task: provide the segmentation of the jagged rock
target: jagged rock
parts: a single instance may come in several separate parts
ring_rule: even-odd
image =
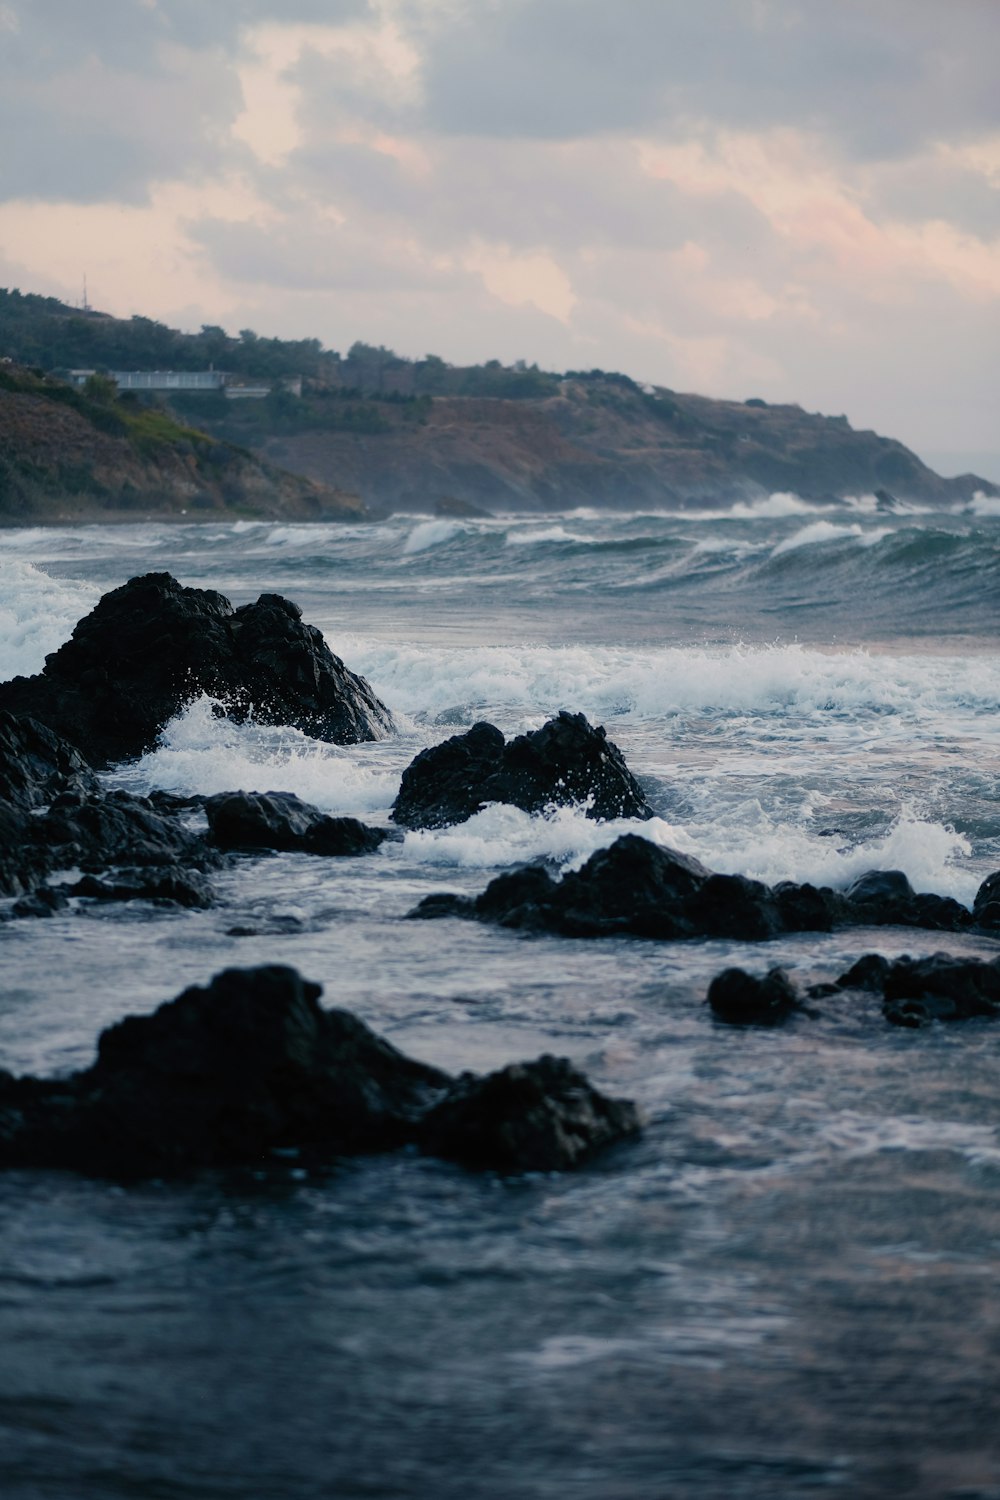
[[[31,819],[31,830],[36,844],[46,849],[51,868],[77,865],[93,874],[114,865],[165,867],[176,864],[205,871],[220,865],[221,857],[200,835],[188,831],[176,818],[156,814],[148,801],[117,790],[105,796],[83,798],[67,794],[57,799],[45,815]]]
[[[129,1017],[101,1034],[95,1065],[66,1079],[15,1078],[0,1072],[0,1166],[68,1167],[100,1175],[165,1175],[198,1167],[264,1162],[273,1151],[295,1149],[324,1156],[389,1149],[410,1142],[475,1166],[511,1170],[546,1170],[576,1165],[584,1155],[639,1128],[632,1105],[602,1098],[567,1062],[546,1057],[484,1078],[450,1076],[405,1056],[347,1011],[319,1008],[320,987],[284,966],[224,970],[206,988],[192,987],[148,1016]]]
[[[756,978],[737,966],[723,971],[711,981],[706,1001],[717,1018],[729,1024],[742,1025],[779,1025],[794,1011],[802,1008],[796,991],[786,972],[779,967],[771,968],[763,978]]]
[[[171,903],[190,909],[207,909],[215,905],[215,895],[209,882],[197,872],[170,867],[160,868],[119,868],[109,879],[87,874],[66,890],[69,895],[116,902],[137,899]]]
[[[162,728],[191,700],[204,692],[218,699],[232,718],[293,726],[314,737],[343,744],[380,738],[391,729],[391,716],[363,679],[350,672],[328,648],[319,630],[303,623],[297,605],[271,593],[237,610],[216,591],[182,587],[169,573],[151,573],[131,580],[102,598],[92,612],[77,624],[69,641],[48,657],[42,674],[0,684],[0,709],[30,715],[68,740],[96,767],[139,755],[153,747]]]
[[[764,939],[786,932],[829,931],[836,926],[892,922],[962,931],[973,920],[968,910],[948,898],[915,895],[900,907],[864,903],[824,888],[785,882],[772,888],[746,877],[713,873],[691,857],[657,845],[631,833],[592,855],[580,870],[555,881],[542,866],[525,867],[496,877],[476,899],[437,893],[426,898],[408,915],[418,918],[464,916],[521,929],[590,937],[622,934],[661,939],[720,937],[749,941]]]
[[[228,850],[258,850],[295,851],[327,856],[358,855],[373,852],[389,837],[400,837],[395,831],[369,827],[355,818],[329,816],[289,792],[251,793],[239,791],[219,794],[205,800],[204,807],[212,837],[220,848]]]
[[[973,920],[975,925],[987,929],[1000,929],[1000,871],[997,871],[984,880],[976,895],[973,908]]]
[[[482,721],[468,731],[421,752],[405,771],[391,817],[407,828],[439,828],[466,820],[488,802],[508,803],[533,813],[553,804],[584,803],[589,818],[649,818],[654,815],[618,748],[608,740],[604,728],[591,726],[584,715],[562,711],[541,728],[506,742],[500,730]]]
[[[99,790],[97,781],[89,767],[74,747],[47,728],[31,719],[0,711],[0,800],[16,808],[27,810],[45,806],[61,793],[70,792],[94,793]]]
[[[779,894],[743,877],[713,874],[696,859],[629,833],[590,857],[580,870],[555,881],[542,866],[530,866],[496,877],[476,899],[449,897],[441,893],[425,898],[411,915],[416,917],[469,916],[511,927],[580,936],[630,935],[663,939],[720,936],[751,940],[785,931],[828,930],[832,922],[825,898],[835,907],[836,897],[811,887],[786,888]]]
[[[429,1110],[421,1125],[419,1141],[426,1152],[451,1159],[473,1168],[490,1168],[503,1172],[568,1170],[574,1168],[600,1148],[638,1132],[639,1116],[631,1101],[606,1098],[565,1059],[545,1055],[535,1061],[512,1065],[481,1078],[469,1073],[461,1075],[442,1101]]]

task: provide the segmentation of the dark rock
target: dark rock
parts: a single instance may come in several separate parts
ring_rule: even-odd
[[[975,925],[989,930],[1000,928],[1000,871],[996,871],[984,880],[976,895],[973,908],[973,920]]]
[[[718,1019],[729,1024],[744,1025],[776,1025],[784,1021],[792,1012],[802,1008],[797,993],[786,972],[780,968],[771,968],[763,978],[758,978],[739,968],[733,967],[722,972],[713,979],[708,990],[707,1002]]]
[[[972,918],[968,910],[954,900],[931,893],[916,893],[905,874],[899,870],[877,871],[872,870],[857,878],[845,891],[845,900],[856,923],[871,925],[907,925],[935,930],[958,931],[970,925]]]
[[[886,975],[890,967],[890,961],[880,954],[866,954],[861,957],[843,974],[838,977],[835,984],[838,989],[856,989],[864,991],[879,993],[883,991]]]
[[[271,850],[333,856],[372,853],[388,838],[399,835],[394,831],[372,828],[352,817],[330,817],[291,793],[275,792],[261,793],[231,792],[216,795],[205,800],[204,806],[212,837],[221,848],[229,850]]]
[[[555,881],[541,866],[528,866],[497,877],[475,900],[437,894],[417,906],[412,916],[460,915],[522,929],[590,937],[624,934],[657,939],[720,937],[746,941],[762,940],[784,932],[829,931],[838,926],[897,923],[963,930],[973,919],[967,909],[947,898],[911,894],[899,905],[894,898],[881,905],[873,891],[868,903],[822,888],[785,882],[772,888],[746,877],[714,873],[692,858],[629,833],[593,855],[580,870]]]
[[[890,965],[884,979],[884,1015],[893,1024],[906,1027],[920,1027],[935,1020],[948,1021],[964,1020],[976,1017],[996,1017],[1000,1012],[1000,961],[987,962],[975,959],[957,958],[945,953],[936,953],[928,958],[916,960],[902,959]]]
[[[346,1010],[323,1011],[317,1003],[321,990],[289,967],[225,970],[205,988],[192,987],[148,1016],[128,1018],[102,1033],[95,1065],[66,1079],[46,1080],[0,1074],[0,1166],[64,1167],[119,1176],[166,1175],[198,1167],[264,1162],[272,1152],[291,1149],[324,1156],[389,1149],[410,1142],[476,1166],[508,1171],[547,1170],[576,1165],[586,1154],[639,1128],[632,1105],[605,1099],[565,1062],[546,1057],[478,1080],[466,1074],[458,1080],[402,1054]]]
[[[230,718],[293,726],[317,738],[343,743],[380,738],[391,729],[391,716],[365,683],[330,652],[318,630],[303,623],[297,606],[271,593],[237,610],[216,591],[185,588],[167,573],[152,573],[134,579],[105,596],[75,628],[69,641],[48,657],[42,674],[0,684],[0,708],[35,718],[71,742],[95,767],[139,755],[153,747],[161,730],[189,701],[205,692],[221,702]]]
[[[913,899],[915,894],[911,884],[904,872],[897,870],[871,870],[856,878],[847,888],[845,894],[849,900],[858,903],[882,904],[888,902],[905,902]]]
[[[455,894],[442,892],[429,895],[421,900],[416,907],[406,914],[406,918],[417,920],[456,916],[465,918],[476,916],[475,902],[471,899]]]
[[[19,918],[50,918],[55,911],[64,909],[69,905],[66,896],[62,891],[45,886],[39,886],[33,893],[15,902],[11,910],[12,916]]]
[[[30,814],[0,801],[0,896],[19,896],[33,889],[53,867],[48,852],[35,842],[35,818]]]
[[[421,752],[405,771],[391,817],[408,828],[440,827],[466,820],[488,802],[507,803],[535,813],[552,804],[585,803],[587,816],[597,819],[652,817],[653,813],[617,747],[608,740],[604,728],[591,726],[583,715],[561,712],[540,729],[506,742],[498,728],[479,722],[468,731]]]
[[[26,810],[45,806],[62,792],[95,793],[99,790],[97,779],[75,748],[43,725],[27,718],[0,711],[0,800],[15,808]]]
[[[67,889],[70,895],[105,901],[128,901],[137,899],[171,903],[190,909],[207,909],[215,905],[215,895],[209,882],[198,872],[171,867],[161,868],[148,868],[118,869],[110,879],[88,874]]]
[[[506,1173],[572,1170],[600,1148],[638,1132],[639,1118],[633,1103],[602,1096],[567,1060],[546,1055],[533,1062],[512,1065],[484,1077],[463,1073],[442,1101],[430,1109],[422,1123],[419,1137],[423,1150],[478,1169],[489,1168]]]
[[[116,791],[107,796],[81,798],[68,796],[59,798],[45,815],[31,818],[30,832],[36,845],[45,848],[50,868],[77,865],[94,873],[113,865],[165,867],[175,864],[203,870],[217,868],[221,862],[220,856],[200,835],[190,832],[176,819],[155,813],[147,800]]]

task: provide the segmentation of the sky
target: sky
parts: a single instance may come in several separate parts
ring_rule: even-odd
[[[85,273],[91,305],[125,317],[137,312],[192,331],[207,323],[348,347],[357,339],[457,363],[523,359],[554,370],[601,367],[671,388],[725,397],[793,401],[901,439],[947,471],[968,467],[1000,480],[1000,0],[211,0],[0,0],[0,284],[79,301]]]

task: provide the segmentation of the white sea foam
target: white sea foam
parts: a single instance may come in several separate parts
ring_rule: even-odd
[[[340,635],[337,647],[354,669],[363,673],[390,707],[411,714],[436,714],[460,705],[475,711],[497,705],[540,716],[566,706],[599,718],[626,713],[649,719],[694,711],[765,712],[792,710],[831,715],[861,711],[896,712],[910,719],[941,713],[994,711],[1000,692],[1000,664],[991,658],[871,655],[863,650],[824,652],[801,646],[636,649],[593,646],[416,647]]]
[[[100,596],[101,590],[83,581],[53,579],[42,569],[29,562],[17,558],[0,560],[0,681],[16,675],[29,675],[42,670],[46,654],[55,650],[68,638],[79,619],[89,612]]]
[[[804,825],[776,822],[758,807],[749,816],[747,808],[718,806],[716,818],[680,824],[661,819],[597,822],[587,818],[582,808],[555,808],[535,816],[505,805],[490,805],[464,823],[443,829],[408,832],[405,841],[405,857],[433,867],[494,870],[535,860],[551,861],[565,872],[579,869],[595,851],[608,847],[624,833],[637,834],[662,847],[694,855],[710,868],[727,874],[740,874],[772,884],[788,879],[841,889],[869,869],[903,869],[917,891],[931,890],[971,904],[983,876],[966,864],[971,851],[968,841],[952,829],[905,812],[881,837],[843,848]]]
[[[562,526],[558,525],[538,530],[509,532],[506,538],[506,546],[520,546],[554,542],[565,542],[590,545],[598,545],[602,539],[597,537],[587,537],[569,532]]]
[[[1000,496],[988,496],[983,492],[977,491],[967,508],[969,513],[982,517],[1000,517]]]
[[[387,810],[398,791],[399,775],[364,762],[365,746],[349,751],[308,737],[294,729],[251,724],[242,726],[215,715],[212,700],[204,696],[195,701],[165,728],[158,747],[115,779],[140,788],[155,787],[183,794],[211,795],[228,790],[289,791],[326,811],[353,815]]]
[[[413,555],[445,544],[468,531],[467,526],[452,520],[431,520],[418,523],[410,533],[403,547],[403,555]]]
[[[892,528],[886,527],[867,530],[857,523],[840,525],[826,521],[816,521],[777,544],[772,551],[773,558],[802,547],[851,538],[856,539],[862,546],[873,546],[891,533]]]

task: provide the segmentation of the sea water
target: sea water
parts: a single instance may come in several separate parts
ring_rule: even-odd
[[[912,1033],[887,1027],[875,998],[834,997],[775,1033],[716,1025],[703,1003],[709,979],[726,965],[786,966],[801,985],[837,976],[860,952],[998,954],[991,938],[884,929],[786,937],[765,944],[573,940],[403,917],[430,891],[478,892],[500,870],[534,859],[568,871],[623,832],[634,831],[730,872],[843,886],[867,868],[903,868],[915,886],[970,903],[982,878],[1000,867],[1000,514],[985,498],[961,512],[879,512],[871,499],[824,509],[784,495],[719,511],[465,519],[400,516],[362,526],[253,522],[24,529],[0,533],[0,676],[36,671],[105,590],[153,569],[245,602],[268,590],[287,594],[394,711],[396,733],[370,746],[329,747],[291,730],[229,724],[202,698],[166,728],[156,749],[106,778],[133,791],[290,790],[328,811],[385,824],[403,769],[420,749],[485,718],[516,734],[567,707],[604,724],[646,789],[656,819],[598,825],[574,807],[535,816],[492,805],[458,828],[410,833],[363,859],[243,858],[215,879],[222,905],[208,912],[170,911],[135,901],[0,925],[0,1067],[51,1073],[87,1065],[99,1030],[231,965],[289,962],[405,1050],[446,1068],[483,1070],[548,1051],[571,1057],[605,1090],[640,1102],[646,1133],[572,1176],[499,1179],[403,1153],[336,1164],[317,1177],[285,1159],[252,1172],[125,1188],[57,1173],[7,1173],[0,1186],[0,1492],[6,1497],[302,1500],[325,1497],[642,1500],[664,1497],[1000,1496],[997,1425],[1000,1384],[998,1034],[988,1021]]]

